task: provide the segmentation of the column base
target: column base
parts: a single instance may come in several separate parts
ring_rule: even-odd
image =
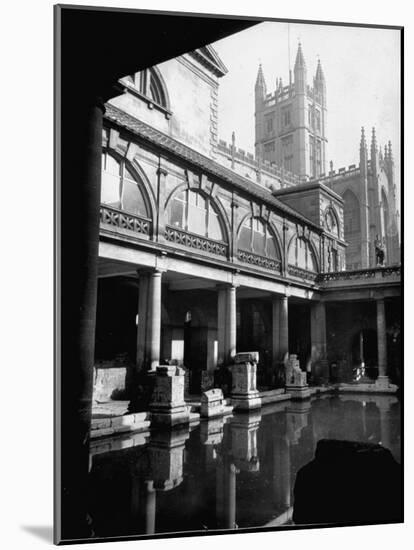
[[[177,426],[189,424],[190,418],[187,406],[184,404],[170,408],[160,409],[162,408],[157,409],[151,408],[151,426],[159,428],[164,428],[168,429]]]
[[[307,385],[303,386],[287,385],[286,388],[286,393],[290,394],[292,400],[302,400],[307,399],[311,397],[312,393],[310,389]]]
[[[262,404],[262,400],[261,400],[259,392],[252,392],[247,394],[231,394],[231,404],[235,410],[249,411],[254,409],[261,408]]]

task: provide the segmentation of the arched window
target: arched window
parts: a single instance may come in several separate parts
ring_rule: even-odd
[[[210,239],[225,242],[226,240],[219,215],[211,201],[199,192],[188,189],[174,196],[170,202],[167,210],[168,224],[192,233],[206,237]]]
[[[331,233],[338,237],[339,237],[339,227],[337,219],[336,213],[333,208],[329,207],[328,207],[325,212],[325,222],[327,230]]]
[[[248,217],[243,223],[240,229],[238,240],[238,250],[251,251],[259,255],[275,259],[280,259],[277,246],[274,235],[270,229],[268,224],[264,223],[259,217]]]
[[[132,84],[140,93],[150,99],[158,105],[167,109],[168,107],[167,95],[160,77],[156,70],[153,68],[149,68],[134,74],[126,76],[125,79],[128,83]]]
[[[360,207],[359,202],[356,196],[352,191],[348,189],[343,195],[344,203],[344,221],[345,239],[348,240],[347,238],[350,234],[355,233],[360,231],[361,224],[360,217]]]
[[[299,237],[295,237],[290,244],[288,254],[288,264],[308,271],[317,272],[318,270],[317,264],[316,260],[315,255],[311,247],[309,242],[303,238]]]
[[[101,196],[101,203],[139,216],[149,217],[149,209],[142,188],[142,183],[137,180],[128,167],[125,160],[119,160],[105,151],[102,155],[102,173]]]

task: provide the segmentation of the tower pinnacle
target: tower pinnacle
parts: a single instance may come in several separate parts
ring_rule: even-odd
[[[303,54],[301,42],[298,43],[298,47],[294,68],[295,73],[299,68],[306,69],[306,65],[305,60]]]

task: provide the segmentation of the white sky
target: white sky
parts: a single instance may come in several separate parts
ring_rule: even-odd
[[[397,175],[399,170],[400,132],[400,46],[399,31],[386,29],[357,28],[326,25],[290,23],[288,32],[288,23],[266,22],[212,44],[230,72],[219,81],[219,138],[230,143],[232,130],[236,132],[236,146],[254,153],[254,89],[259,63],[262,63],[268,93],[274,91],[276,78],[282,77],[284,86],[288,84],[289,76],[288,35],[290,35],[290,59],[292,74],[299,38],[302,43],[302,48],[307,66],[308,84],[312,85],[319,54],[325,76],[327,89],[327,165],[333,159],[335,169],[359,162],[359,147],[361,126],[365,126],[368,148],[370,144],[372,126],[376,127],[377,141],[380,146],[391,140],[393,147]]]

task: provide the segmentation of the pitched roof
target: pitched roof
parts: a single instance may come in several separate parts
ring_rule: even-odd
[[[259,199],[275,209],[309,226],[320,230],[321,228],[305,217],[276,198],[268,191],[262,188],[248,179],[243,177],[206,156],[183,144],[171,137],[154,128],[119,109],[107,102],[106,106],[105,118],[113,122],[131,132],[137,136],[192,164],[238,189]]]

